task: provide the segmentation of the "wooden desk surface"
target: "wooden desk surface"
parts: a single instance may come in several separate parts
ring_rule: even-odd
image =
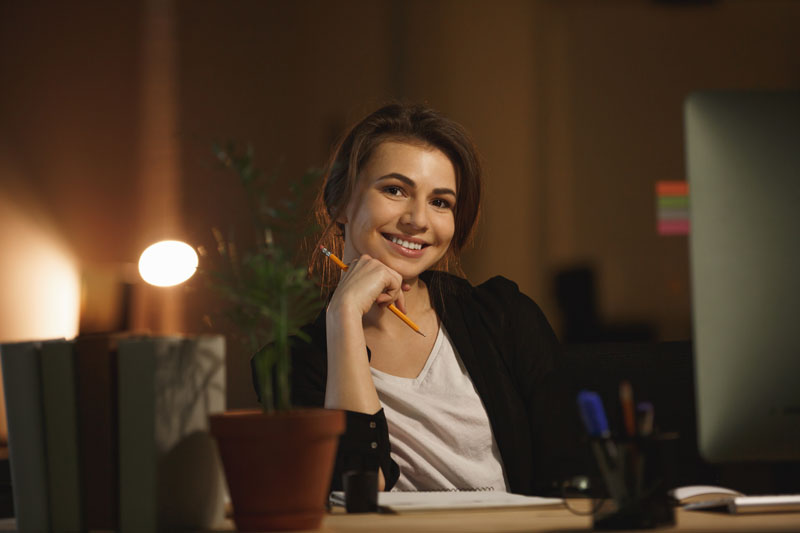
[[[482,532],[510,533],[515,532],[555,532],[574,533],[591,531],[591,517],[574,515],[565,508],[557,509],[543,509],[472,511],[444,511],[394,514],[347,514],[338,509],[325,517],[320,532],[333,533],[367,532],[371,533]],[[672,531],[687,532],[800,532],[800,513],[733,515],[705,512],[678,510],[676,516],[677,526],[650,530],[656,532]],[[573,506],[587,508],[588,501],[577,501]],[[232,524],[221,531],[233,531]]]
[[[519,532],[552,532],[575,533],[591,531],[591,518],[587,516],[577,516],[564,509],[550,509],[474,511],[444,511],[420,513],[391,514],[347,514],[343,512],[334,512],[326,516],[319,532],[326,533],[398,533],[457,532],[461,533],[488,532],[504,533]],[[676,516],[677,522],[675,527],[650,530],[656,532],[800,532],[800,513],[732,515],[702,512],[683,511],[679,509]],[[16,531],[13,519],[0,520],[0,531]],[[231,521],[214,531],[222,532],[235,531]]]
[[[326,517],[321,532],[378,532],[382,533],[405,532],[510,532],[570,532],[591,531],[591,517],[574,515],[565,509],[544,509],[540,510],[517,510],[419,513],[396,515],[380,515],[376,514],[362,515],[332,514]],[[800,513],[745,515],[734,516],[714,513],[678,510],[676,527],[662,528],[653,531],[708,532],[800,532]]]

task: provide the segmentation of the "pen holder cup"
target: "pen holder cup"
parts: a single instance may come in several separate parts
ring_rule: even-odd
[[[378,511],[378,475],[377,471],[349,471],[344,473],[343,478],[343,485],[345,496],[345,508],[348,513],[365,513]]]
[[[615,505],[614,511],[595,514],[593,521],[593,530],[646,529],[672,525],[676,522],[674,504],[667,493],[670,472],[674,467],[674,449],[677,439],[675,433],[645,437],[625,439],[593,439],[590,444],[607,489]]]

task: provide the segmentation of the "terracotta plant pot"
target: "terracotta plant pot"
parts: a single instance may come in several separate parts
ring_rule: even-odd
[[[339,435],[345,430],[344,412],[324,409],[297,409],[268,415],[259,410],[233,410],[210,416],[210,431],[217,441],[233,505],[234,521],[239,531],[259,531],[313,529],[319,528],[324,515]]]

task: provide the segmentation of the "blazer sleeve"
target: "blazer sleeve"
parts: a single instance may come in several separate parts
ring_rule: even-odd
[[[399,477],[399,467],[391,457],[387,421],[382,408],[377,413],[367,414],[349,411],[345,411],[346,423],[345,433],[340,437],[331,483],[331,490],[343,490],[343,473],[352,470],[377,470],[380,466],[386,483],[385,490],[391,490]],[[324,404],[327,373],[327,358],[324,311],[315,323],[304,328],[305,333],[312,339],[309,343],[297,338],[292,338],[291,392],[292,404],[296,407],[312,407],[323,408]],[[259,393],[255,370],[251,358],[251,367],[255,389]]]
[[[539,494],[557,494],[562,481],[573,475],[586,472],[585,456],[579,451],[584,439],[575,402],[576,392],[563,362],[561,346],[553,330],[541,309],[533,300],[521,292],[515,282],[496,276],[481,286],[485,311],[494,314],[495,323],[500,318],[498,342],[506,364],[525,406],[532,440],[532,489]]]

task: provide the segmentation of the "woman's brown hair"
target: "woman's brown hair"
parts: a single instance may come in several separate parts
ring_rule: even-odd
[[[367,116],[350,129],[335,148],[325,172],[324,184],[316,200],[314,210],[318,224],[323,229],[311,258],[309,272],[321,275],[323,288],[332,289],[337,283],[340,273],[319,251],[320,244],[341,257],[344,238],[344,226],[339,222],[356,187],[359,174],[377,146],[386,141],[396,141],[436,148],[446,155],[453,165],[456,178],[455,230],[448,252],[434,268],[447,271],[452,269],[463,275],[458,262],[459,254],[471,240],[480,209],[481,184],[482,172],[476,148],[463,127],[435,110],[421,105],[394,103],[380,108]]]

